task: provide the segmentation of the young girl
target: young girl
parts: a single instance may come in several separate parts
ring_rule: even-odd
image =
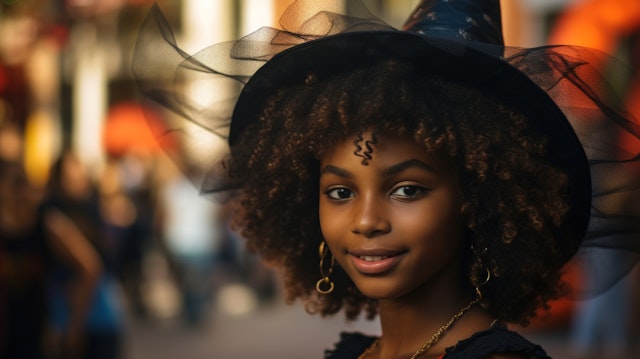
[[[310,312],[328,316],[343,310],[350,320],[363,313],[369,318],[380,317],[382,336],[375,338],[356,333],[343,334],[339,343],[324,354],[328,358],[548,358],[543,349],[506,328],[506,323],[526,323],[538,310],[569,290],[560,281],[563,265],[576,253],[589,224],[590,211],[599,215],[589,236],[593,243],[620,229],[628,236],[615,243],[629,250],[638,231],[638,209],[606,196],[638,185],[638,125],[602,104],[588,63],[568,56],[590,54],[589,50],[570,48],[516,50],[502,47],[498,1],[423,1],[403,31],[392,30],[378,20],[318,12],[316,16],[295,19],[295,9],[311,9],[305,0],[296,2],[289,8],[282,20],[285,31],[265,29],[229,46],[212,47],[190,58],[178,49],[157,8],[144,25],[136,51],[134,69],[144,95],[228,140],[230,153],[203,183],[205,192],[229,191],[239,205],[236,224],[252,250],[283,270],[288,300],[304,299]],[[244,85],[235,104],[228,134],[222,130],[220,107],[197,109],[173,86],[189,70],[233,79]],[[157,77],[157,66],[149,78],[150,55],[167,61],[173,53],[177,62],[168,88]],[[613,151],[594,144],[614,136],[624,136],[626,145]],[[610,177],[600,176],[599,170],[626,169],[614,186]],[[231,67],[218,67],[222,50],[231,48]],[[606,126],[608,133],[592,137],[588,130]]]

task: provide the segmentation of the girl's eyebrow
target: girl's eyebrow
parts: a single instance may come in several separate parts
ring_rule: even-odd
[[[435,168],[429,165],[424,162],[417,159],[410,159],[405,161],[404,161],[385,169],[382,173],[383,175],[388,176],[394,175],[400,173],[405,170],[411,168],[417,168],[433,173],[437,173]],[[320,173],[321,175],[329,173],[345,178],[353,178],[353,174],[346,170],[332,165],[327,165],[322,168]]]
[[[349,172],[348,171],[338,167],[330,165],[325,165],[322,169],[320,173],[321,175],[329,173],[345,178],[353,178],[353,175]]]
[[[437,173],[436,169],[424,162],[417,159],[411,159],[404,161],[394,165],[384,170],[383,174],[387,176],[397,174],[409,168],[419,168],[432,173]]]

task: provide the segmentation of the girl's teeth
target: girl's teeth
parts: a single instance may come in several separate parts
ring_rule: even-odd
[[[361,259],[369,262],[378,261],[388,258],[390,256],[360,256],[359,258]]]

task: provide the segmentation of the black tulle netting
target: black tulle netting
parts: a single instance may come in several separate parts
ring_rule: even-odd
[[[181,144],[181,149],[169,151],[187,170],[187,174],[204,193],[218,195],[229,194],[238,186],[226,180],[219,161],[229,150],[227,142],[231,119],[237,99],[244,86],[254,73],[275,55],[294,46],[331,35],[357,31],[397,31],[361,8],[357,15],[344,15],[322,10],[322,2],[298,1],[284,13],[281,22],[282,30],[266,27],[236,41],[212,45],[193,55],[186,53],[179,48],[171,29],[157,6],[153,7],[142,26],[134,54],[133,71],[144,99],[154,108],[164,110],[165,127],[152,129],[160,143]],[[572,46],[550,46],[526,49],[469,43],[474,48],[503,59],[526,75],[550,96],[568,119],[585,151],[590,167],[592,187],[591,219],[577,259],[590,261],[586,286],[578,290],[588,296],[601,293],[626,274],[638,261],[640,254],[640,123],[624,110],[622,95],[612,83],[635,79],[636,74],[624,64],[605,54],[591,49]],[[605,69],[615,69],[616,81],[611,81]]]
[[[584,295],[591,296],[606,290],[624,276],[639,262],[640,246],[640,123],[624,110],[622,97],[607,80],[600,69],[606,65],[622,71],[626,66],[610,56],[592,49],[564,46],[550,46],[517,53],[507,59],[547,91],[567,117],[581,142],[589,161],[592,184],[591,218],[586,236],[576,257],[584,271],[585,287],[579,288]],[[622,77],[630,80],[636,76],[629,71]],[[541,52],[542,57],[534,53]],[[536,59],[531,61],[533,55]]]

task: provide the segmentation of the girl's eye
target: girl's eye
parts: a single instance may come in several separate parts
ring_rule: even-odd
[[[405,185],[407,186],[402,186],[395,189],[391,194],[391,196],[403,199],[413,199],[418,198],[425,194],[426,190],[422,187],[411,185]]]
[[[325,193],[330,199],[337,200],[344,200],[353,197],[353,192],[350,190],[346,188],[333,188],[335,189],[330,189],[325,192]]]

